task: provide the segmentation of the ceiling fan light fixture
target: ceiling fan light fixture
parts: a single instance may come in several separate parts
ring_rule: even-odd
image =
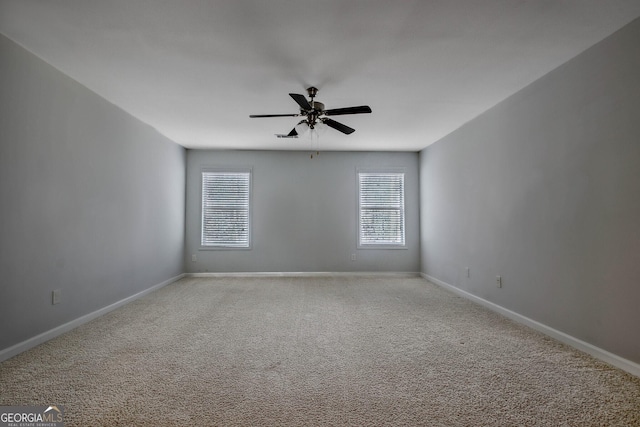
[[[294,128],[298,135],[302,135],[309,131],[309,126],[307,122],[306,121],[302,121],[298,123]]]
[[[328,127],[321,121],[319,120],[314,127],[313,131],[312,131],[315,136],[319,137],[325,134]]]

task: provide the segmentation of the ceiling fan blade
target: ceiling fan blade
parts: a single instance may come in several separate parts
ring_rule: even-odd
[[[322,122],[328,126],[341,132],[348,135],[356,131],[355,130],[355,129],[349,127],[343,124],[331,119],[327,118],[328,119],[323,119]]]
[[[350,107],[333,109],[325,110],[323,114],[330,116],[340,115],[355,114],[371,113],[372,111],[369,106],[364,105],[362,106]]]
[[[266,115],[251,115],[248,117],[253,118],[259,118],[278,117],[297,117],[301,115],[299,114],[268,114]]]
[[[313,109],[309,103],[304,95],[291,93],[289,95],[295,100],[302,109],[306,111],[311,110]]]
[[[290,133],[286,135],[282,134],[277,134],[275,135],[279,138],[297,138],[298,136],[298,134],[295,128],[293,128],[290,132]]]
[[[286,135],[282,134],[277,134],[275,135],[279,138],[298,138],[299,134],[298,131],[299,125],[306,123],[306,120],[302,120],[291,130],[289,134]],[[300,131],[303,132],[303,130]]]

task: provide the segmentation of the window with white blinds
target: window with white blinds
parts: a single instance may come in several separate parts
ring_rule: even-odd
[[[359,204],[359,246],[364,247],[376,246],[381,247],[405,247],[404,184],[404,173],[396,173],[358,172]]]
[[[214,171],[202,171],[202,224],[201,243],[202,247],[215,248],[250,248],[250,203],[251,171]]]

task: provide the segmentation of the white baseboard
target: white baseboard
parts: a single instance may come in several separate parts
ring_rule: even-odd
[[[17,344],[5,349],[0,350],[0,362],[1,362],[56,337],[103,315],[154,291],[170,284],[186,276],[183,273],[153,286],[140,292],[88,314],[47,331]]]
[[[169,279],[117,302],[59,326],[8,348],[0,350],[0,362],[5,360],[69,331],[79,326],[118,308],[147,294],[170,284],[185,277],[298,277],[370,275],[379,276],[404,276],[413,277],[420,276],[441,287],[488,308],[509,318],[532,328],[577,349],[585,352],[609,364],[619,368],[640,378],[640,364],[628,360],[557,330],[472,294],[424,273],[408,272],[258,272],[218,273],[208,272],[206,273],[184,273]]]
[[[186,273],[185,277],[200,277],[204,278],[209,277],[312,277],[335,276],[360,276],[364,275],[371,276],[395,276],[420,277],[422,273],[416,272],[374,272],[368,271],[370,272],[206,272]]]
[[[640,364],[633,362],[562,332],[493,303],[472,294],[424,273],[419,273],[423,278],[435,284],[456,294],[488,308],[513,320],[545,334],[555,339],[590,355],[604,362],[621,369],[635,376],[640,377]]]

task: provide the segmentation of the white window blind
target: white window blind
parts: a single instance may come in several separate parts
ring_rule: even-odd
[[[250,188],[251,172],[203,171],[202,176],[202,234],[201,243],[202,247],[235,248],[250,248]]]
[[[386,246],[405,246],[404,203],[404,173],[370,173],[358,172],[359,186],[359,245],[364,246],[373,245]]]

